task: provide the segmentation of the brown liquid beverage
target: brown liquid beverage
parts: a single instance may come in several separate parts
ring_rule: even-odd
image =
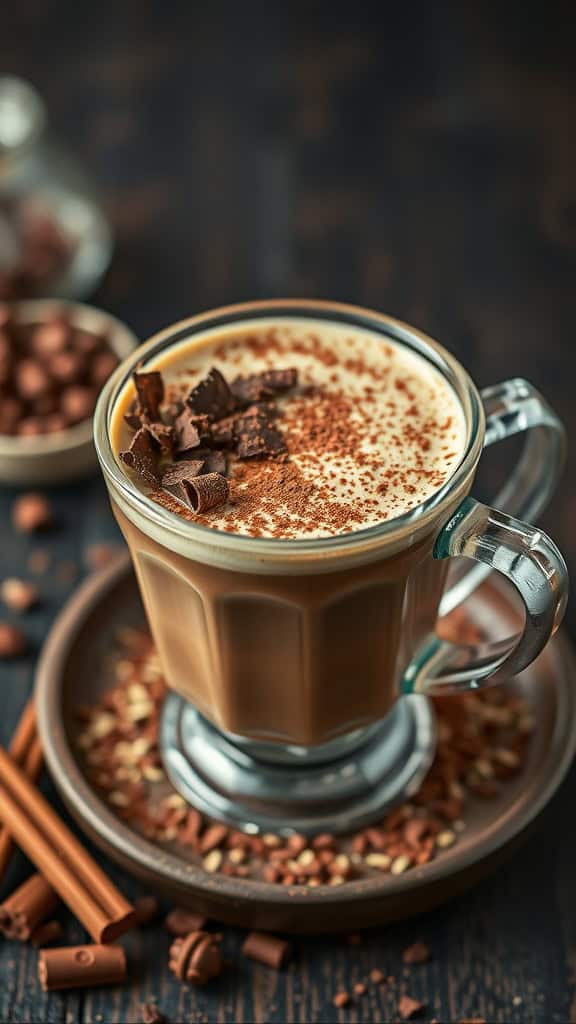
[[[271,362],[279,368],[297,365],[303,386],[319,388],[313,395],[287,397],[280,416],[290,454],[289,462],[231,467],[232,504],[205,517],[170,516],[163,508],[137,509],[112,492],[113,509],[130,549],[152,633],[168,683],[220,728],[243,736],[305,746],[318,745],[384,717],[397,697],[401,677],[414,652],[434,627],[448,563],[434,560],[431,553],[440,524],[428,515],[382,537],[358,531],[407,513],[430,497],[459,464],[465,445],[464,415],[454,392],[430,363],[393,342],[385,348],[374,332],[315,324],[315,341],[308,322],[295,322],[279,331],[274,325],[244,325],[241,331],[212,332],[166,351],[145,368],[162,370],[167,380],[195,382],[215,363],[227,377],[258,371]],[[350,430],[358,419],[364,433],[354,435],[354,445],[315,426],[308,434],[307,396],[316,409],[338,393],[335,409],[347,409]],[[115,452],[127,446],[123,417],[134,395],[130,385],[117,400],[110,429]],[[469,478],[454,493],[441,518],[444,523],[471,485]],[[278,474],[278,501],[270,501],[269,474]],[[257,343],[264,336],[275,338],[273,350]],[[320,434],[327,454],[311,444]],[[353,395],[351,412],[341,396]],[[260,506],[253,498],[264,493]],[[281,466],[290,466],[288,479]]]

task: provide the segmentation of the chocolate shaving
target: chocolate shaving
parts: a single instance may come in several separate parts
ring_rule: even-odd
[[[298,378],[297,370],[292,368],[281,370],[267,370],[260,373],[247,376],[238,376],[231,382],[230,389],[238,404],[242,406],[247,405],[273,397],[277,394],[296,386]]]
[[[201,460],[194,460],[170,465],[162,477],[162,487],[182,500],[189,503],[189,494],[187,485],[192,479],[202,473],[205,463]]]
[[[162,377],[160,373],[156,371],[149,372],[134,372],[133,379],[137,391],[141,415],[152,421],[156,421],[160,419],[160,406],[164,398],[164,386]]]
[[[195,415],[206,415],[212,420],[219,420],[226,416],[233,411],[235,404],[234,398],[227,382],[218,369],[212,368],[206,377],[193,388],[186,399],[186,403]]]
[[[200,514],[220,506],[228,501],[229,493],[229,486],[226,478],[216,472],[207,474],[184,480],[183,484],[186,489],[189,502],[194,511]]]
[[[128,450],[120,453],[120,458],[127,466],[152,485],[158,485],[160,478],[160,473],[158,465],[158,453],[151,435],[147,428],[141,427],[134,436]]]

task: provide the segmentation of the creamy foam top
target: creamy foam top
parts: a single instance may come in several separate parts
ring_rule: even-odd
[[[240,461],[233,457],[229,461],[230,502],[201,516],[182,508],[182,514],[203,525],[244,535],[289,538],[332,536],[372,526],[412,510],[438,490],[451,475],[463,456],[466,434],[464,415],[456,394],[435,367],[405,347],[363,329],[302,319],[245,322],[233,328],[213,329],[178,344],[144,367],[161,371],[170,396],[184,395],[215,365],[228,380],[272,368],[298,368],[299,387],[277,399],[278,426],[288,446],[288,458]],[[125,388],[113,413],[112,440],[116,453],[129,446],[131,433],[122,420],[135,394],[131,384]],[[137,479],[137,484],[148,491],[147,485]]]

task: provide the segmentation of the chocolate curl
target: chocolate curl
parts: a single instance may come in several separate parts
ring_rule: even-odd
[[[272,968],[278,969],[286,963],[291,951],[290,943],[265,933],[251,932],[246,939],[242,947],[242,953],[247,957]]]
[[[229,493],[229,486],[226,478],[217,473],[209,473],[186,481],[186,488],[191,506],[195,512],[200,514],[224,504],[228,501]]]
[[[203,931],[191,932],[186,938],[177,938],[172,944],[169,955],[169,968],[179,980],[201,986],[220,974],[223,964],[221,952],[213,936]]]
[[[52,888],[40,874],[34,874],[5,900],[0,906],[0,930],[6,938],[19,940],[23,942],[27,941],[38,925],[46,919],[58,906],[58,900]]]
[[[41,951],[39,955],[38,974],[42,989],[47,992],[62,989],[81,988],[123,982],[126,977],[126,958],[124,950],[120,945],[93,945],[66,947]]]

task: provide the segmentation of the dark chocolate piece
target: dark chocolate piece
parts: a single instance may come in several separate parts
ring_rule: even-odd
[[[242,953],[250,958],[273,968],[278,969],[286,963],[291,951],[291,947],[289,943],[274,936],[259,932],[251,932],[247,937],[242,946]]]
[[[188,483],[195,477],[202,473],[205,463],[201,460],[193,460],[170,465],[162,477],[162,487],[190,505],[189,496]]]
[[[242,406],[247,405],[273,397],[277,394],[296,386],[298,378],[297,370],[293,368],[279,370],[273,369],[247,376],[238,376],[231,382],[230,389],[238,404]]]
[[[228,447],[233,443],[235,435],[235,420],[233,416],[228,416],[212,424],[210,434],[210,439],[213,445],[217,447]]]
[[[175,433],[173,427],[160,422],[153,422],[145,421],[145,426],[153,440],[157,444],[161,451],[171,453],[173,446]]]
[[[201,432],[203,425],[203,421],[197,421],[188,409],[184,409],[179,415],[174,422],[175,440],[174,444],[175,452],[179,454],[192,451],[201,445]]]
[[[212,420],[219,420],[226,416],[233,411],[235,404],[234,398],[227,382],[218,369],[212,368],[206,377],[197,384],[191,391],[186,400],[188,406],[195,415],[206,415]]]
[[[75,988],[86,988],[98,985],[117,984],[126,979],[126,956],[122,946],[93,944],[73,947],[63,947],[51,950],[40,951],[38,968],[39,980],[44,991]]]
[[[125,464],[149,483],[156,485],[160,483],[160,473],[158,465],[158,453],[150,433],[146,428],[142,427],[135,434],[128,450],[120,453],[120,457]]]
[[[242,459],[257,458],[262,458],[283,453],[287,451],[284,439],[279,431],[271,424],[267,414],[259,410],[255,413],[238,417],[236,421],[237,447],[238,458]]]
[[[197,985],[203,985],[221,973],[223,964],[222,955],[213,935],[202,931],[196,931],[183,938],[176,938],[170,949],[169,958],[169,968],[181,982],[188,982]]]
[[[177,456],[178,462],[190,460],[203,460],[204,464],[203,472],[208,473],[218,473],[223,476],[227,476],[227,461],[224,452],[202,447]]]
[[[164,926],[167,931],[174,936],[179,937],[183,937],[193,932],[201,931],[205,926],[207,919],[204,915],[192,912],[182,908],[176,908],[168,914],[164,922]]]
[[[152,421],[160,420],[160,406],[164,397],[164,386],[161,374],[155,370],[148,372],[134,372],[133,377],[134,383],[138,394],[139,406],[143,415]]]

